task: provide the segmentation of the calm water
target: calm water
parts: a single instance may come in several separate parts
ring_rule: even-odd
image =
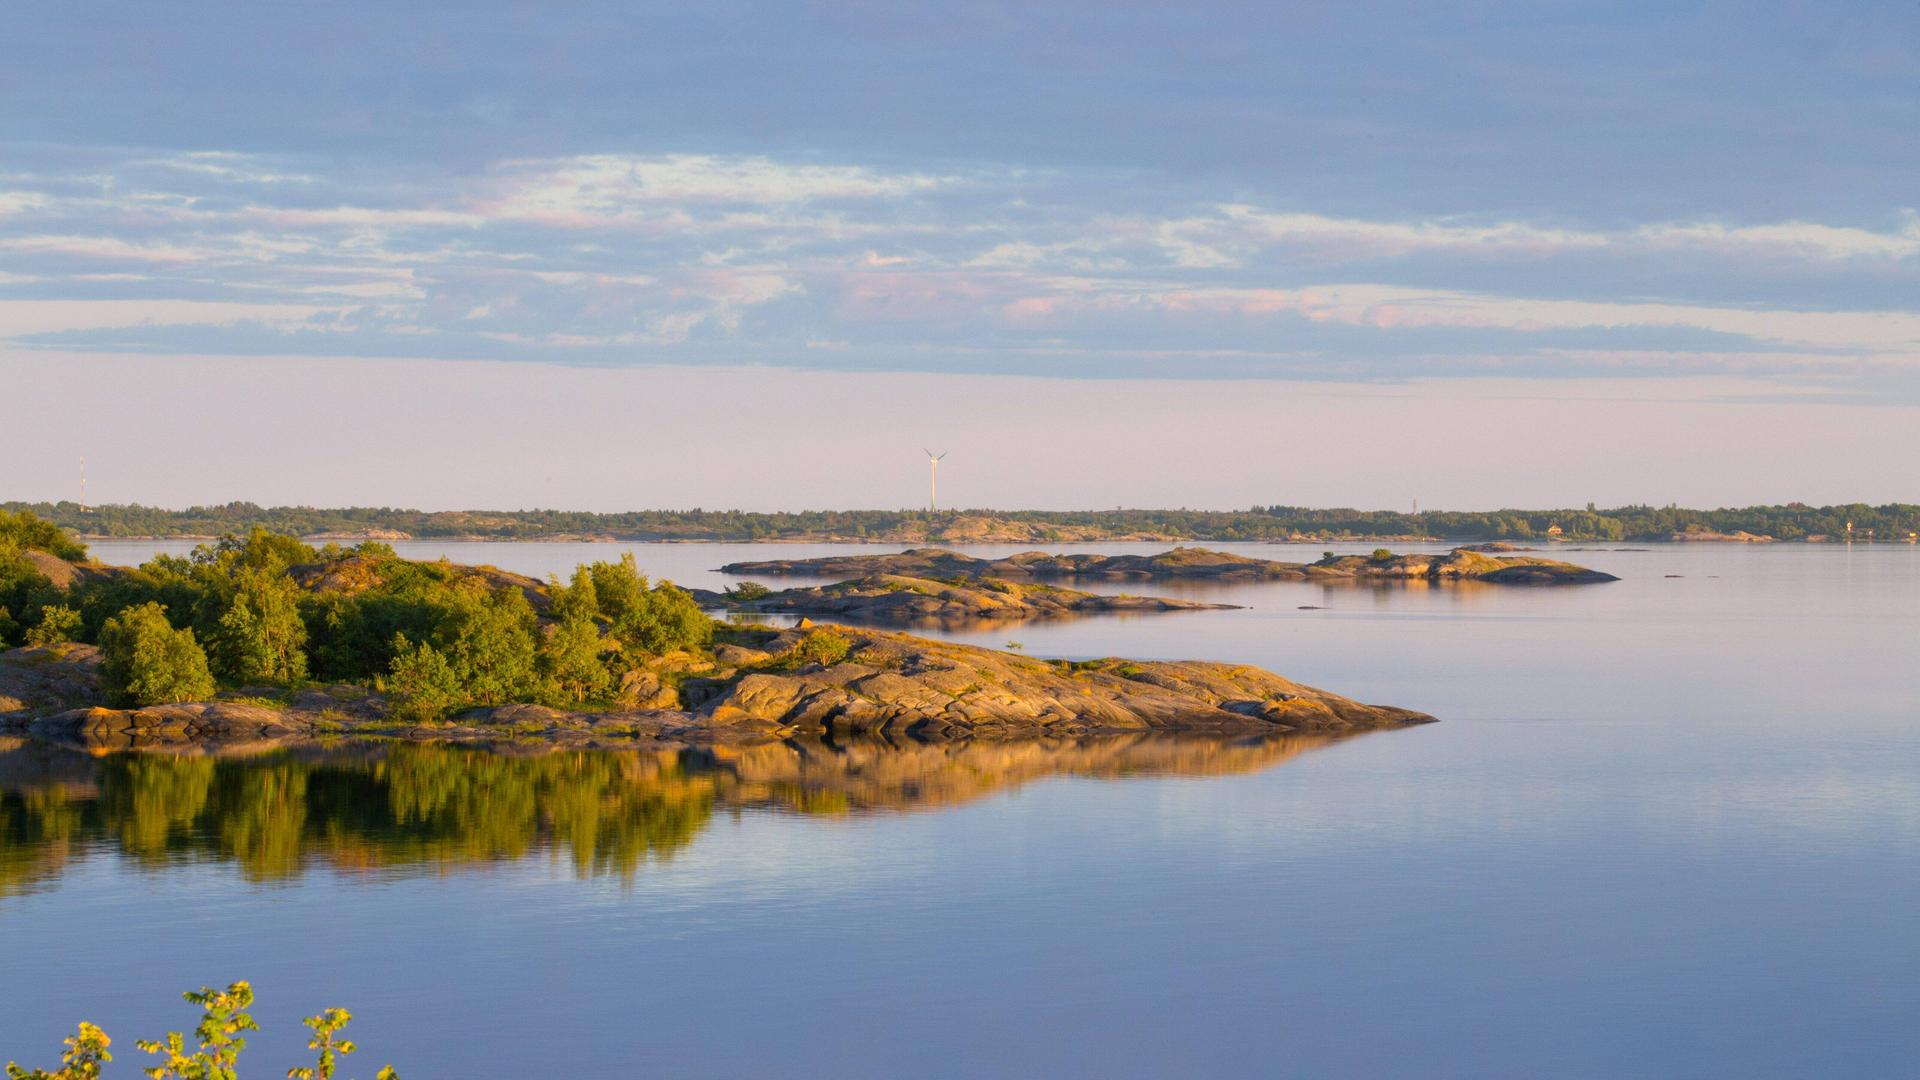
[[[1901,1076],[1920,1060],[1920,549],[1796,546],[1569,552],[1626,580],[1580,590],[1365,588],[1282,583],[1177,589],[1250,609],[958,630],[952,636],[1041,655],[1199,657],[1246,661],[1361,698],[1433,711],[1444,724],[1326,744],[1120,741],[899,753],[800,745],[729,755],[495,757],[431,748],[284,753],[243,760],[88,757],[33,744],[0,744],[0,966],[16,991],[0,1011],[0,1053],[44,1063],[75,1019],[96,1019],[123,1043],[117,1076],[136,1076],[131,1039],[192,1022],[176,991],[205,982],[253,979],[270,1029],[248,1053],[263,1077],[295,1059],[294,1018],[329,1004],[351,1006],[368,1076],[381,1058],[419,1077],[1398,1076]],[[689,544],[633,548],[650,573],[711,588],[721,562],[849,549]],[[411,544],[402,552],[553,574],[622,546]],[[161,544],[95,544],[109,561],[138,562]],[[1246,545],[1265,557],[1312,558],[1320,550]]]

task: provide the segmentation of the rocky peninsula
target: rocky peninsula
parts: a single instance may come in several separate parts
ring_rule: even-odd
[[[908,624],[943,624],[985,620],[1008,621],[1104,613],[1132,613],[1231,609],[1236,606],[1148,596],[1090,594],[1031,581],[1020,583],[1000,578],[958,576],[936,579],[893,574],[879,574],[834,584],[761,593],[751,589],[718,593],[693,589],[694,598],[705,607],[744,612],[835,616],[863,621]]]
[[[265,695],[238,689],[207,701],[109,708],[100,694],[98,649],[84,645],[26,647],[0,654],[0,726],[58,740],[105,747],[204,742],[251,742],[358,735],[483,742],[506,737],[599,747],[657,744],[740,744],[798,736],[878,735],[924,741],[1165,731],[1261,734],[1341,734],[1422,724],[1435,718],[1402,708],[1364,704],[1248,666],[1197,661],[1049,660],[889,632],[843,628],[825,630],[804,624],[787,629],[732,627],[710,657],[664,656],[630,686],[627,705],[589,712],[520,703],[468,709],[433,724],[399,719],[382,693],[356,684],[317,686]]]
[[[1154,555],[1052,554],[1033,550],[997,559],[985,559],[942,548],[913,548],[899,553],[731,563],[719,569],[725,573],[766,576],[867,577],[890,575],[928,579],[972,579],[1207,580],[1229,582],[1284,580],[1474,580],[1500,584],[1580,584],[1618,580],[1612,575],[1559,561],[1522,556],[1495,556],[1460,547],[1441,555],[1415,554],[1396,555],[1383,549],[1370,555],[1335,556],[1330,553],[1315,563],[1294,563],[1259,559],[1201,548],[1177,547]]]

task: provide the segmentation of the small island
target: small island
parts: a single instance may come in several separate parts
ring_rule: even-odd
[[[1369,555],[1337,556],[1329,552],[1313,564],[1265,560],[1201,548],[1178,547],[1154,555],[1052,554],[1033,550],[997,559],[984,559],[942,548],[916,548],[896,553],[731,563],[720,568],[725,573],[767,576],[871,577],[889,575],[927,579],[997,579],[1202,580],[1228,582],[1291,580],[1391,580],[1480,581],[1497,584],[1577,584],[1616,581],[1616,576],[1559,561],[1522,556],[1494,556],[1462,547],[1441,555],[1403,554],[1379,548]]]
[[[568,582],[536,580],[493,568],[403,560],[379,542],[319,548],[262,530],[128,568],[90,563],[78,542],[29,515],[0,516],[0,644],[19,646],[0,653],[0,727],[101,747],[374,736],[495,742],[517,740],[591,746],[745,743],[807,735],[869,735],[934,740],[1166,731],[1340,734],[1430,722],[1434,718],[1408,709],[1364,704],[1248,666],[1197,661],[1053,660],[882,631],[800,624],[783,629],[716,622],[687,591],[640,575],[632,556],[580,566]]]
[[[749,582],[720,593],[693,589],[694,598],[704,607],[746,612],[836,616],[872,622],[915,623],[952,623],[991,620],[1009,621],[1104,613],[1130,613],[1233,609],[1237,606],[1148,596],[1091,594],[1035,582],[1018,583],[1003,578],[958,576],[937,579],[891,574],[878,574],[830,585],[772,591]]]

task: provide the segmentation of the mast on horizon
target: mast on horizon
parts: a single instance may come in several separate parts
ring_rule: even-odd
[[[923,448],[929,459],[930,473],[929,506],[930,513],[937,512],[937,468],[940,461],[949,453],[945,450],[936,456],[930,449]]]

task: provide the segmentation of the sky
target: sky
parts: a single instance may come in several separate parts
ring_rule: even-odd
[[[952,504],[1007,507],[1347,505],[1388,507],[1920,500],[1910,464],[1920,452],[1920,10],[1911,3],[756,3],[144,3],[27,4],[0,35],[0,409],[14,457],[0,499],[75,498],[83,454],[92,500],[579,508],[904,506],[924,497],[924,445],[952,452],[942,476]]]

